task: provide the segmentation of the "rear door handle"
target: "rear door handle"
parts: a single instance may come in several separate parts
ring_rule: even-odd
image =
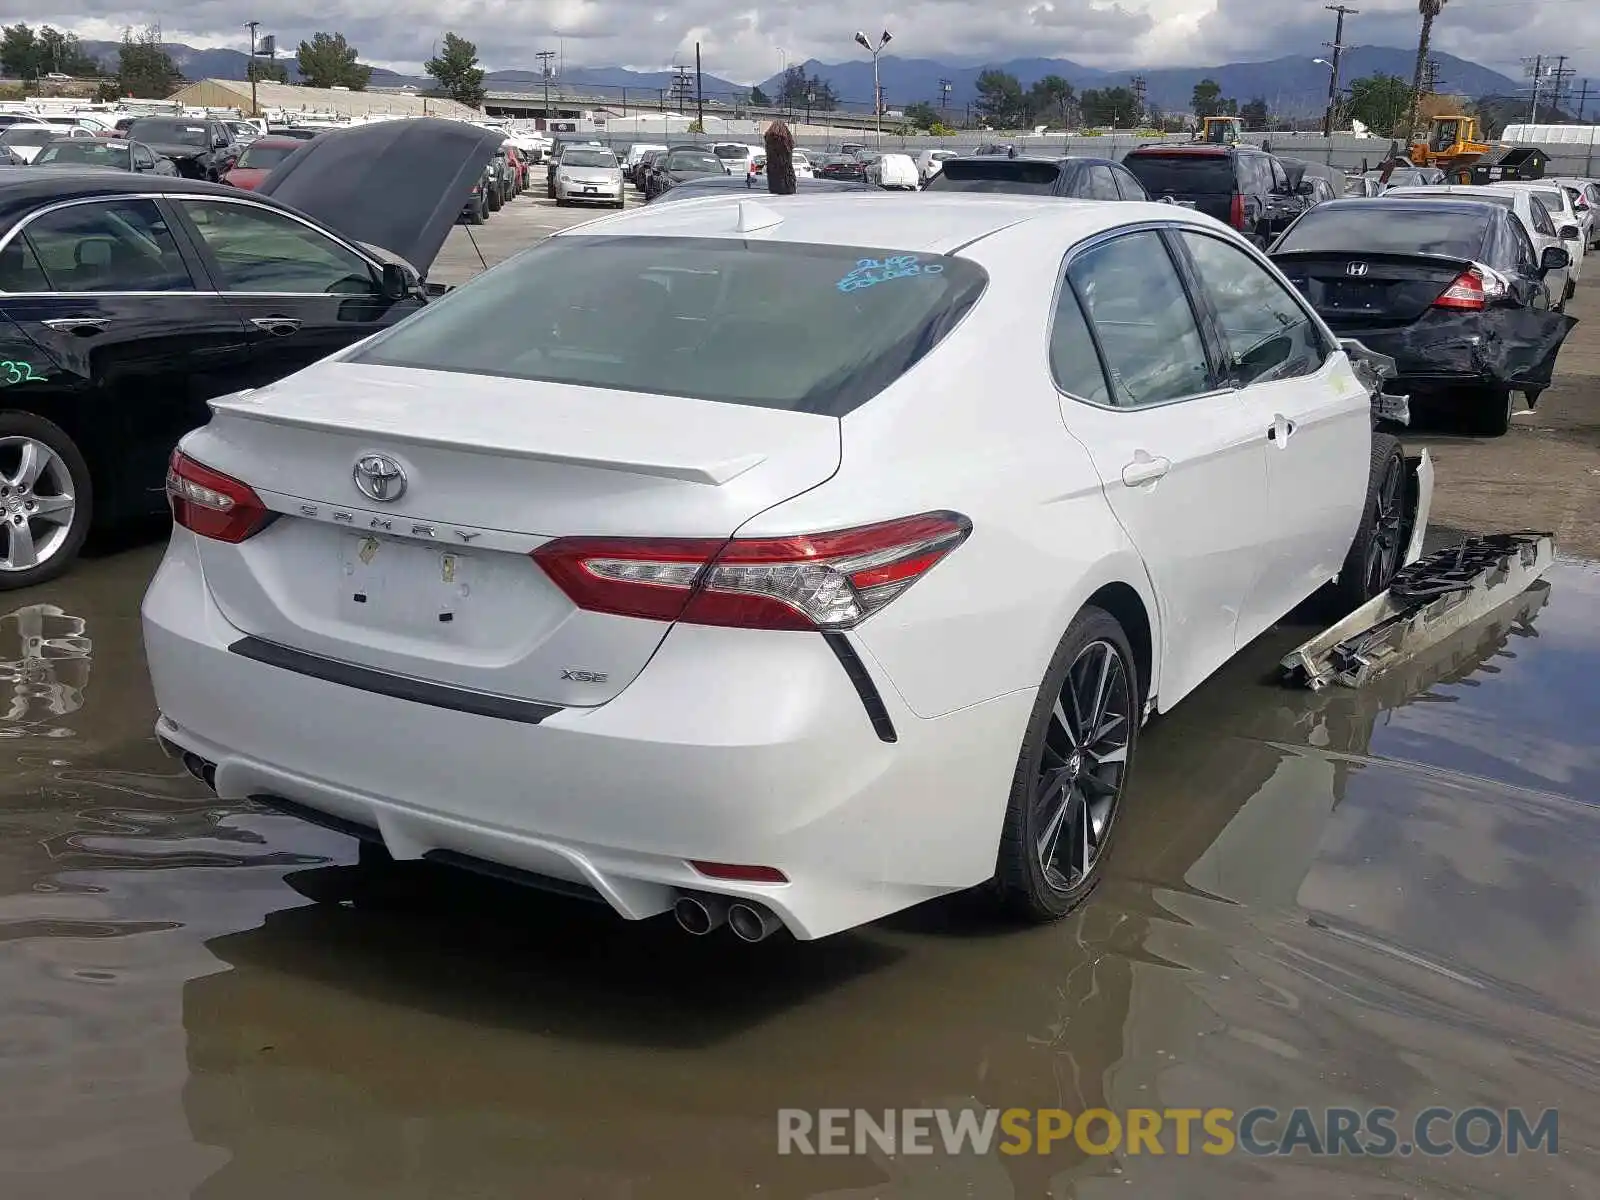
[[[301,320],[283,317],[270,316],[251,319],[251,323],[263,331],[275,336],[286,336],[297,332],[301,326]]]
[[[1280,414],[1276,414],[1272,425],[1268,427],[1267,438],[1280,448],[1285,447],[1295,430],[1295,423]]]
[[[88,317],[73,317],[69,318],[48,319],[41,322],[44,326],[58,332],[72,333],[77,336],[90,336],[104,331],[110,322],[108,318]]]
[[[1142,451],[1137,451],[1133,461],[1125,465],[1122,471],[1122,481],[1126,486],[1135,487],[1155,482],[1163,477],[1169,472],[1171,465],[1170,460],[1164,457],[1153,457]]]

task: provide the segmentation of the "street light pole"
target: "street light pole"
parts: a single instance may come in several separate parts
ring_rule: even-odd
[[[874,101],[877,147],[881,151],[883,105],[881,88],[879,80],[879,61],[881,53],[892,39],[892,35],[884,29],[876,46],[871,43],[863,32],[858,31],[855,35],[854,41],[868,51],[872,57],[874,73]]]
[[[257,42],[256,31],[260,23],[253,20],[245,23],[250,33],[249,72],[251,84],[251,117],[259,117],[259,107],[257,97],[257,86],[258,72],[256,68],[256,52]]]

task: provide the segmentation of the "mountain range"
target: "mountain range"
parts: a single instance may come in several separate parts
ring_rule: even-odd
[[[976,80],[983,70],[998,69],[1015,76],[1025,88],[1048,74],[1060,75],[1080,90],[1128,85],[1135,72],[1144,76],[1149,103],[1169,112],[1188,109],[1194,84],[1209,77],[1219,84],[1224,95],[1242,103],[1260,96],[1274,113],[1318,113],[1326,102],[1327,70],[1313,65],[1306,54],[1263,61],[1131,71],[1107,71],[1065,59],[1023,58],[979,66],[955,66],[934,60],[885,56],[879,61],[880,81],[891,108],[922,101],[940,105],[940,80],[950,81],[949,108],[961,110],[976,99]],[[619,96],[624,88],[643,97],[672,90],[674,71],[641,72],[618,67],[576,67],[565,70],[560,79],[571,88],[590,88]],[[1523,85],[1517,80],[1450,54],[1434,53],[1440,68],[1441,91],[1473,97],[1516,94]],[[799,65],[804,72],[830,85],[838,98],[849,106],[871,107],[873,73],[870,60],[825,63],[812,59]],[[200,49],[174,42],[164,46],[186,78],[246,79],[248,55],[232,49]],[[1362,45],[1346,51],[1340,70],[1343,83],[1375,73],[1392,74],[1409,80],[1414,66],[1414,49]],[[488,71],[485,81],[490,89],[533,92],[543,86],[543,77],[537,70]],[[704,73],[701,84],[707,99],[722,100],[747,94],[750,85]],[[372,85],[380,87],[430,87],[433,80],[374,67]],[[118,46],[115,42],[85,41],[84,50],[114,68]],[[781,74],[759,82],[764,93],[775,98],[781,87]],[[291,51],[278,59],[294,82],[299,74]]]

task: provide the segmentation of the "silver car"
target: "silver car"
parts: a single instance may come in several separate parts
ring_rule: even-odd
[[[624,206],[622,169],[615,154],[607,148],[574,146],[564,150],[555,171],[554,187],[556,203],[562,205],[578,202],[601,203],[620,208]]]

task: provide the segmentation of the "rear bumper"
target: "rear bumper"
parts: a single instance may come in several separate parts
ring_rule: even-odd
[[[1389,386],[1400,393],[1411,389],[1434,392],[1456,388],[1489,386],[1526,389],[1548,386],[1558,350],[1575,321],[1565,315],[1539,310],[1495,306],[1484,311],[1455,313],[1432,311],[1407,327],[1378,330],[1331,325],[1338,336],[1356,338],[1375,351],[1389,356],[1396,361],[1397,377]]]
[[[878,698],[898,740],[885,742],[840,660],[820,636],[679,626],[670,633],[648,667],[619,697],[600,707],[558,709],[534,723],[454,710],[307,675],[229,649],[244,637],[211,602],[191,534],[179,529],[143,603],[145,641],[163,739],[215,765],[215,788],[223,799],[277,798],[379,837],[397,858],[462,855],[590,889],[626,918],[643,918],[667,911],[681,888],[748,897],[768,905],[801,939],[823,936],[985,880],[992,874],[1004,807],[1032,694],[1018,692],[933,720],[918,719],[884,683]],[[688,860],[779,867],[791,881],[783,885],[726,883],[701,877]]]

